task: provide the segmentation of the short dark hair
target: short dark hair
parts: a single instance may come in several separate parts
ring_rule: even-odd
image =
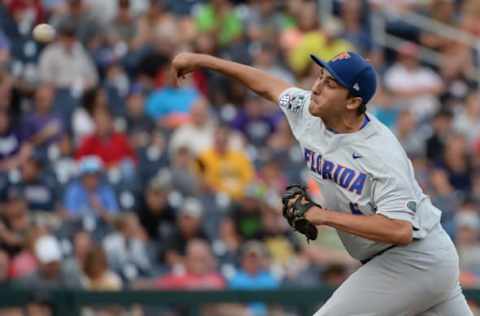
[[[62,22],[61,20],[59,27],[58,26],[59,32],[59,33],[61,36],[70,37],[70,38],[75,37],[77,31],[76,26],[74,22],[69,20],[63,20]]]
[[[362,103],[360,105],[357,109],[357,115],[361,115],[365,113],[366,111],[366,102],[363,101],[363,99],[362,99]],[[348,98],[353,98],[357,97],[361,98],[350,91],[348,91],[347,99]]]

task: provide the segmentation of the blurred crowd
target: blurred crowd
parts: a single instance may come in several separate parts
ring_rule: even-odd
[[[311,52],[326,60],[345,50],[357,50],[372,62],[380,75],[380,87],[368,110],[393,130],[413,162],[419,183],[443,212],[442,223],[458,247],[461,261],[461,283],[466,287],[480,287],[480,97],[476,71],[480,61],[475,50],[464,43],[418,29],[399,18],[405,12],[415,12],[479,37],[480,33],[480,2],[473,0],[364,0],[332,1],[333,17],[323,20],[317,2],[308,0],[209,0],[3,0],[0,5],[0,284],[38,289],[62,287],[98,290],[144,289],[247,289],[340,284],[358,265],[344,251],[333,230],[321,227],[319,240],[309,244],[290,230],[280,211],[280,195],[288,183],[307,183],[313,195],[321,201],[321,190],[310,180],[300,151],[277,105],[264,101],[235,82],[209,71],[197,70],[177,87],[168,65],[175,53],[189,51],[211,54],[257,67],[306,89],[310,88],[317,74],[308,57]],[[394,51],[379,46],[373,36],[372,17],[379,13],[387,19],[386,31],[411,42]],[[32,28],[40,23],[51,23],[57,30],[55,42],[43,45],[32,38]],[[438,65],[423,62],[418,44],[431,48],[442,58]],[[254,302],[245,308],[252,315],[266,315],[266,306]]]

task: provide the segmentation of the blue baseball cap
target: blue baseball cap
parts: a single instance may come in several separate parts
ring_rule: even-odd
[[[80,175],[92,174],[99,173],[103,170],[103,163],[101,159],[97,156],[93,155],[83,157],[79,164],[79,171]]]
[[[348,51],[350,52],[342,52],[327,62],[323,61],[314,55],[312,53],[310,56],[315,63],[328,70],[328,71],[338,83],[350,91],[355,96],[362,98],[364,103],[368,103],[375,93],[377,84],[376,73],[372,65],[357,53]]]

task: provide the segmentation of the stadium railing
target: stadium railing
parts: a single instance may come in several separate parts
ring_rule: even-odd
[[[257,302],[292,307],[296,307],[299,315],[312,315],[317,308],[333,293],[333,289],[326,287],[316,288],[287,288],[272,290],[241,290],[207,291],[133,291],[108,292],[71,290],[36,291],[0,288],[0,308],[11,307],[21,307],[33,302],[46,304],[50,306],[53,312],[53,316],[80,316],[83,307],[119,306],[126,307],[136,305],[149,306],[153,307],[170,305],[181,306],[187,316],[194,316],[199,315],[200,306],[217,303],[240,303]],[[480,303],[480,290],[472,289],[465,289],[464,293],[468,299]]]

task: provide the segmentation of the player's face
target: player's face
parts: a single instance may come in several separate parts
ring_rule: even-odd
[[[320,68],[318,76],[312,88],[312,92],[311,101],[309,107],[310,113],[314,116],[322,118],[333,115],[342,113],[345,109],[349,94],[347,89],[342,86],[330,75],[326,69]]]

